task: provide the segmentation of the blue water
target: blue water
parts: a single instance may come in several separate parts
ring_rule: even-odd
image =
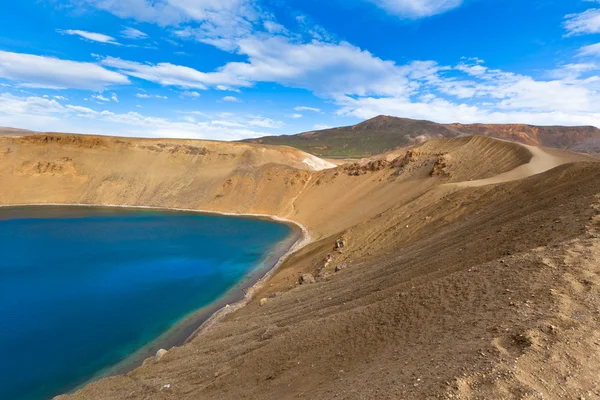
[[[293,231],[286,225],[264,220],[170,212],[46,207],[0,209],[0,399],[22,400],[45,399],[72,389],[107,367],[115,364],[158,337],[190,313],[212,303],[251,274],[273,249],[289,238]]]

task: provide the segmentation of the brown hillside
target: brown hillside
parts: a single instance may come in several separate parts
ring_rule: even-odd
[[[0,127],[0,136],[20,136],[34,134],[35,132],[27,130],[21,129],[4,127]]]
[[[376,158],[321,171],[306,169],[302,152],[287,148],[210,142],[50,136],[55,139],[0,138],[0,185],[12,189],[0,192],[1,204],[33,202],[110,203],[269,213],[304,223],[312,235],[312,242],[288,259],[247,306],[225,316],[217,324],[196,333],[186,345],[170,350],[159,362],[150,359],[132,373],[92,383],[66,399],[333,399],[572,399],[598,397],[597,372],[600,367],[600,231],[600,163],[559,150],[548,151],[483,137],[438,140]],[[300,274],[312,273],[317,283],[299,285]]]
[[[449,138],[477,135],[494,137],[531,145],[551,147],[593,154],[600,154],[600,129],[593,127],[538,126],[518,124],[475,124],[471,125],[457,124],[440,124],[432,122],[387,116],[379,116],[353,126],[309,132],[296,135],[269,137],[248,140],[249,142],[292,146],[322,157],[365,157],[383,153],[402,147],[414,145],[430,139]]]

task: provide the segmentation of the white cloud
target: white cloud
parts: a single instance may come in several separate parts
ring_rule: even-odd
[[[217,85],[216,84],[215,89],[222,91],[229,91],[238,92],[239,94],[240,90],[239,89],[233,88],[229,86],[225,85]]]
[[[116,40],[116,39],[110,36],[99,33],[91,32],[80,30],[58,30],[58,32],[63,34],[79,36],[87,40],[97,42],[116,45],[121,45]]]
[[[126,38],[131,39],[144,39],[149,38],[147,34],[137,29],[130,27],[126,27],[125,29],[121,31],[121,35]]]
[[[600,33],[600,8],[596,9],[589,9],[581,13],[571,14],[565,16],[564,26],[567,31],[566,36],[582,35],[587,34]]]
[[[112,92],[111,99],[111,100],[117,103],[119,102],[117,94],[113,93]]]
[[[22,86],[29,87],[63,89],[65,88],[99,90],[111,85],[118,85],[129,84],[128,78],[124,75],[104,68],[92,63],[70,61],[55,58],[26,54],[0,51],[0,78],[21,82]]]
[[[212,125],[228,127],[245,127],[245,125],[238,122],[228,121],[214,120],[210,122]]]
[[[255,11],[250,1],[246,0],[155,0],[151,1],[143,0],[78,0],[77,4],[87,3],[89,6],[108,11],[122,18],[132,18],[140,21],[156,23],[163,26],[176,25],[188,21],[196,21],[201,22],[208,21],[215,22],[227,16],[239,17],[240,13],[251,16]]]
[[[463,0],[367,0],[390,13],[405,18],[421,18],[443,13],[458,7],[462,4]]]
[[[78,115],[83,116],[94,116],[99,114],[98,112],[89,108],[81,106],[71,105],[67,105],[66,107],[68,110],[76,112]]]
[[[228,102],[241,102],[241,100],[236,97],[232,96],[226,96],[222,98],[223,101]]]
[[[164,86],[173,86],[205,90],[209,86],[224,84],[239,86],[250,86],[251,84],[221,72],[204,73],[192,68],[169,63],[149,64],[144,64],[111,57],[107,57],[100,61],[105,66],[117,69],[119,73],[160,84]]]
[[[315,130],[323,130],[330,129],[333,128],[329,125],[323,124],[317,124],[312,128]]]
[[[276,121],[269,118],[264,118],[258,117],[248,121],[249,125],[262,127],[265,128],[276,129],[281,128],[286,125],[281,121]]]
[[[281,36],[263,37],[259,36],[240,39],[238,53],[248,57],[248,62],[231,62],[213,72],[202,72],[191,68],[168,63],[144,64],[109,57],[101,61],[103,65],[115,68],[121,73],[165,85],[202,89],[212,86],[225,91],[233,87],[250,87],[256,82],[275,82],[283,85],[311,90],[322,96],[330,96],[342,94],[367,95],[371,94],[386,95],[408,95],[411,91],[409,76],[424,77],[435,73],[437,66],[431,62],[416,62],[406,66],[398,66],[394,62],[381,60],[370,53],[348,43],[328,43],[315,41],[308,43],[298,43]]]
[[[290,118],[297,119],[301,118],[304,116],[301,114],[298,113],[290,115]]]
[[[280,24],[273,21],[265,21],[263,24],[266,30],[270,33],[283,33],[287,31],[285,27]]]
[[[155,23],[161,26],[175,26],[181,28],[175,32],[179,37],[191,38],[223,48],[231,49],[235,48],[235,42],[232,38],[250,34],[253,29],[253,24],[263,19],[262,14],[253,0],[156,0],[152,1],[140,0],[70,0],[75,4],[80,6],[85,5],[110,12],[122,18],[132,18],[138,21]],[[264,20],[270,20],[269,16],[265,16]]]
[[[200,93],[199,93],[195,91],[185,91],[180,94],[185,97],[198,98],[201,96]]]
[[[298,106],[294,108],[294,110],[299,111],[310,111],[318,113],[322,113],[321,109],[313,107],[303,106]]]
[[[144,93],[136,93],[136,95],[134,95],[138,98],[145,99],[155,98],[160,99],[168,99],[168,97],[167,96],[159,95],[151,95]]]
[[[549,75],[553,78],[571,80],[576,79],[589,72],[600,70],[599,66],[593,63],[572,63],[570,64],[563,65],[553,70],[549,71]]]
[[[99,95],[92,95],[91,98],[97,100],[99,102],[110,102],[110,99],[106,97],[105,97],[101,94],[97,94]]]
[[[590,45],[581,47],[579,50],[578,55],[583,57],[586,56],[591,56],[600,57],[600,43]]]
[[[27,97],[19,97],[6,93],[2,93],[0,96],[0,112],[7,115],[28,114],[36,114],[40,115],[55,114],[60,114],[66,112],[66,110],[60,103],[55,100],[51,100],[40,97],[33,96]]]
[[[398,67],[394,62],[381,60],[370,53],[348,43],[328,43],[315,41],[308,43],[296,43],[284,37],[250,37],[239,41],[238,53],[248,55],[248,62],[233,62],[226,65],[218,71],[222,74],[234,77],[241,81],[262,82],[276,82],[286,86],[308,89],[322,95],[328,95],[336,93],[350,93],[358,95],[365,95],[372,93],[400,94],[406,92],[406,69]]]

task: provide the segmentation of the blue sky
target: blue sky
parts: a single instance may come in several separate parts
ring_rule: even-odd
[[[0,23],[0,125],[39,130],[138,136],[184,137],[229,140],[277,134],[290,134],[333,126],[350,125],[380,114],[445,122],[526,123],[600,126],[600,0],[151,0],[23,0],[1,4]]]

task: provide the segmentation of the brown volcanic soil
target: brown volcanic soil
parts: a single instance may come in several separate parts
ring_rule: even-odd
[[[82,399],[333,399],[574,399],[599,397],[600,339],[600,164],[593,159],[565,152],[537,150],[482,137],[432,141],[413,149],[320,172],[288,166],[285,157],[304,157],[287,149],[253,146],[186,141],[187,146],[208,148],[208,154],[165,155],[146,148],[148,141],[116,139],[127,143],[98,143],[94,137],[80,137],[57,146],[56,140],[0,139],[0,172],[1,188],[0,203],[48,202],[109,202],[278,214],[305,224],[313,236],[313,242],[289,258],[249,305],[224,317],[219,323],[195,335],[186,345],[171,350],[158,362],[151,359],[132,373],[95,382],[67,398]],[[297,285],[300,274],[311,272],[317,283]],[[102,184],[116,174],[129,184],[123,186]],[[237,154],[226,161],[210,152]],[[274,152],[269,159],[255,160],[265,152]],[[343,239],[343,248],[334,248],[337,239]],[[486,179],[504,176],[492,185]]]

